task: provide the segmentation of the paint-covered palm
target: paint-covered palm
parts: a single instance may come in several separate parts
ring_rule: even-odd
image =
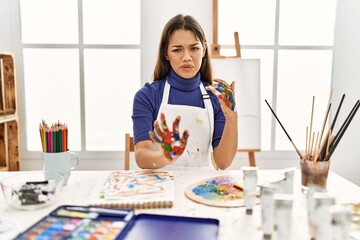
[[[187,140],[189,136],[189,134],[187,130],[184,131],[182,136],[180,139],[179,130],[179,124],[181,117],[179,116],[174,120],[173,125],[173,129],[174,130],[170,131],[166,123],[165,114],[161,112],[161,119],[160,123],[156,120],[154,123],[154,130],[148,133],[153,141],[160,144],[164,152],[164,156],[170,160],[174,160],[178,158],[184,151],[187,144]]]
[[[235,105],[236,107],[235,100],[235,82],[232,82],[230,86],[226,81],[219,79],[214,79],[214,83],[211,85],[206,87],[206,89],[212,91],[212,93],[216,95],[217,96],[219,100],[223,100],[227,107],[228,107],[233,111],[235,111]]]

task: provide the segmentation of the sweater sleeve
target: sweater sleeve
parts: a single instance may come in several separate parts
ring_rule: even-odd
[[[135,95],[133,103],[133,112],[132,117],[133,123],[134,143],[145,140],[151,140],[149,135],[149,131],[152,131],[153,127],[153,123],[157,116],[160,105],[163,92],[163,86],[159,81],[154,84],[146,83]]]
[[[210,96],[211,101],[212,103],[214,114],[214,127],[212,143],[212,147],[214,148],[218,146],[222,136],[225,123],[225,117],[221,109],[219,101],[217,98],[211,91],[207,90],[207,91]],[[208,83],[204,83],[205,86],[209,85]]]
[[[213,148],[217,147],[218,146],[222,136],[224,128],[225,122],[225,118],[219,104],[219,107],[216,112],[214,110],[214,128],[212,144]]]

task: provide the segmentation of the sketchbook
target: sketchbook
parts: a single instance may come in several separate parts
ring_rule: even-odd
[[[143,171],[139,170],[127,171],[122,171],[113,171],[104,178],[100,178],[91,196],[89,205],[94,206],[100,206],[107,207],[140,209],[145,208],[168,208],[173,206],[174,198],[175,194],[174,189],[174,179],[172,174],[168,171],[150,170]]]

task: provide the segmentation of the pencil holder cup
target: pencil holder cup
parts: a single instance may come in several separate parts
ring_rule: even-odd
[[[311,160],[301,159],[300,165],[301,171],[301,179],[302,191],[305,192],[307,191],[309,186],[311,185],[315,185],[321,188],[326,188],[327,180],[330,164],[330,160],[324,161],[315,161]]]
[[[43,152],[42,158],[43,160],[43,170],[46,171],[53,171],[58,172],[64,176],[64,185],[66,185],[71,174],[71,170],[72,170],[76,169],[79,164],[80,160],[79,156],[75,153],[70,151],[65,151],[67,152],[59,152],[53,153]]]

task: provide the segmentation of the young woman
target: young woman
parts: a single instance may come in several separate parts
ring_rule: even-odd
[[[136,93],[133,106],[133,124],[136,162],[140,168],[153,169],[166,167],[168,169],[214,169],[211,163],[211,153],[218,168],[223,169],[229,167],[233,160],[237,151],[237,141],[238,137],[237,124],[237,114],[235,110],[234,91],[234,83],[228,85],[224,80],[216,79],[212,80],[212,72],[208,48],[204,32],[199,23],[191,16],[177,15],[168,21],[163,30],[160,42],[157,61],[154,72],[154,81],[146,84]],[[166,121],[173,122],[172,126],[167,126]]]

